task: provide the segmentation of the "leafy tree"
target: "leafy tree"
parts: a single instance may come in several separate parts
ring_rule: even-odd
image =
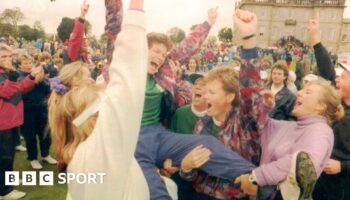
[[[8,23],[12,25],[16,28],[18,28],[18,23],[22,20],[24,19],[24,15],[21,11],[20,8],[16,7],[12,9],[6,9],[2,12],[0,16],[1,16],[2,20],[1,21]]]
[[[177,27],[173,27],[175,28],[171,28],[168,32],[168,34],[170,38],[174,44],[179,44],[185,37],[186,36],[184,31],[181,29]]]
[[[218,37],[221,42],[228,43],[232,42],[233,35],[232,33],[232,29],[227,27],[223,28],[219,31]]]
[[[16,28],[12,25],[8,23],[0,23],[0,37],[15,36],[17,36],[17,33]]]
[[[23,25],[19,26],[19,36],[27,40],[31,41],[35,41],[40,38],[43,39],[45,38],[45,32],[43,30],[39,30],[35,28],[31,28],[30,26],[26,25]]]

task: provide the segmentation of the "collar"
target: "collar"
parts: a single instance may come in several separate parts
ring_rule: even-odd
[[[191,105],[191,110],[194,114],[195,116],[199,117],[203,117],[207,114],[207,110],[201,111],[197,111],[193,105]]]
[[[216,126],[221,127],[221,125],[224,123],[222,122],[221,122],[216,119],[214,118],[216,117],[212,117],[213,121]]]

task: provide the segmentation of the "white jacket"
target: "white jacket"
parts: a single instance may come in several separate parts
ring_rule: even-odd
[[[139,11],[129,10],[124,17],[122,31],[118,37],[114,54],[114,58],[109,70],[110,81],[105,91],[106,98],[102,103],[101,107],[95,127],[91,135],[82,143],[77,148],[67,170],[68,173],[106,173],[103,184],[86,184],[70,183],[68,195],[74,200],[107,200],[111,199],[116,200],[141,200],[150,198],[147,183],[142,171],[134,157],[141,122],[146,84],[147,64],[147,59],[148,51],[146,39],[145,18],[144,13]]]

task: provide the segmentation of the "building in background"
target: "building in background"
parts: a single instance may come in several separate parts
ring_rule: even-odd
[[[257,34],[258,42],[261,47],[270,47],[275,45],[282,37],[293,36],[304,43],[309,45],[309,37],[307,28],[309,19],[314,17],[315,13],[318,11],[320,15],[320,22],[322,37],[322,42],[331,52],[339,52],[350,51],[350,19],[344,19],[343,17],[345,6],[345,0],[241,0],[236,3],[236,7],[256,13],[258,17],[258,27]],[[235,29],[234,34],[233,43],[238,44],[240,37]]]

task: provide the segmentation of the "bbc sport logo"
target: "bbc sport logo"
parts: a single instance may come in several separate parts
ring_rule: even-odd
[[[33,171],[23,171],[20,178],[20,171],[5,171],[5,186],[17,186],[21,184],[25,186],[33,186],[37,185],[44,186],[53,186],[55,181],[54,177],[54,173],[51,171],[39,171],[41,172]],[[59,173],[57,177],[58,181],[57,180],[58,184],[68,184],[73,182],[79,184],[103,184],[106,173],[76,173],[78,174],[72,173]],[[22,179],[22,181],[19,180]]]

